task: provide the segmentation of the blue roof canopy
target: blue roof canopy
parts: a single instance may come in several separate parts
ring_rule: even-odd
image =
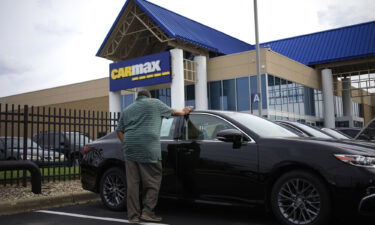
[[[273,41],[260,44],[263,47],[269,47],[274,51],[301,63],[309,66],[319,64],[338,61],[370,56],[375,56],[375,21],[370,22],[304,35]],[[187,18],[154,4],[144,0],[127,0],[124,5],[107,35],[96,55],[99,56],[110,36],[118,23],[128,4],[132,1],[148,15],[169,37],[179,39],[208,49],[213,52],[217,52],[223,54],[231,54],[255,49],[254,46],[242,41],[202,24]]]
[[[180,15],[154,4],[144,0],[128,0],[123,7],[102,44],[96,55],[98,56],[103,48],[109,37],[112,33],[120,18],[129,2],[132,1],[144,11],[169,37],[183,40],[188,42],[208,49],[214,52],[225,54],[230,54],[254,49],[254,46],[230,36],[219,31],[197,22]]]
[[[313,65],[351,59],[369,56],[375,56],[375,21],[365,23],[339,28],[315,33],[288,38],[260,44],[263,47],[270,47],[272,51],[277,52],[294,60],[306,65]]]

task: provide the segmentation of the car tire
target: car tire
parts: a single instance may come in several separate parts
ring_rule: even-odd
[[[110,209],[116,211],[120,211],[126,209],[127,193],[127,189],[125,172],[123,169],[117,168],[111,168],[107,170],[103,175],[100,182],[100,194],[103,204]]]
[[[312,173],[303,171],[292,171],[294,172],[289,172],[281,176],[275,183],[272,188],[270,202],[273,213],[278,220],[284,224],[289,225],[303,224],[306,225],[320,225],[325,224],[328,222],[331,209],[331,203],[329,191],[322,179]]]

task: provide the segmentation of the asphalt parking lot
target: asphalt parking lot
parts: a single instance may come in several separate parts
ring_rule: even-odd
[[[261,209],[244,207],[222,206],[202,204],[193,204],[168,200],[162,200],[158,207],[157,213],[164,218],[161,224],[176,225],[205,225],[209,224],[222,225],[274,225],[278,224],[274,218]],[[124,224],[128,224],[126,212],[115,212],[107,210],[100,202],[87,204],[56,208],[51,209],[0,217],[0,224],[5,225],[58,225],[95,225]],[[363,217],[347,222],[332,221],[330,225],[335,224],[368,225],[373,224],[374,218],[364,218]],[[142,224],[152,225],[157,223],[144,223]]]

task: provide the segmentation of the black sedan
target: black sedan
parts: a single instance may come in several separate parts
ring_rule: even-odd
[[[333,139],[325,139],[301,137],[277,124],[250,114],[224,111],[196,111],[185,117],[174,117],[164,120],[161,129],[161,140],[163,163],[163,175],[161,197],[216,203],[237,204],[262,204],[272,211],[278,220],[285,224],[323,224],[328,222],[333,212],[338,212],[342,215],[349,215],[345,212],[359,211],[363,213],[373,212],[375,208],[375,152],[372,146],[362,146]],[[112,133],[85,146],[82,164],[82,182],[83,188],[100,194],[104,204],[111,209],[120,210],[126,207],[126,185],[124,161],[121,145],[115,134]]]

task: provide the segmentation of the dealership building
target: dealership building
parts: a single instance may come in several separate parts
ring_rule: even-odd
[[[0,98],[0,103],[23,104],[64,108],[119,112],[134,101],[138,90],[147,88],[152,95],[174,108],[180,109],[187,105],[192,105],[199,110],[227,110],[258,114],[260,106],[262,116],[274,120],[283,120],[300,121],[319,126],[334,127],[361,127],[375,117],[375,21],[304,35],[269,42],[260,44],[260,59],[261,87],[258,91],[256,54],[255,46],[244,42],[219,31],[144,0],[127,0],[98,50],[97,56],[114,61],[109,66],[109,74],[105,78],[59,87]]]

